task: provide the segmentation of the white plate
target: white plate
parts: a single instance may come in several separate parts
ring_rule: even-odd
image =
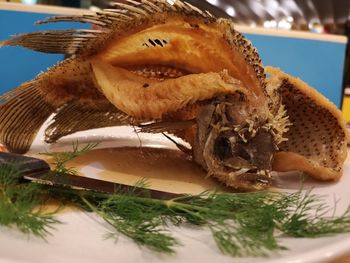
[[[157,254],[146,249],[139,247],[126,238],[121,236],[117,241],[105,238],[107,225],[93,215],[77,211],[68,210],[62,213],[57,217],[64,223],[56,227],[46,241],[33,237],[29,238],[17,231],[5,228],[0,228],[0,262],[31,262],[35,263],[48,262],[54,263],[63,262],[82,262],[86,263],[105,262],[164,262],[227,262],[248,263],[252,262],[285,263],[325,262],[346,252],[350,251],[350,234],[343,234],[331,237],[312,239],[281,238],[280,243],[290,249],[273,255],[269,258],[234,258],[222,255],[216,246],[209,231],[200,229],[184,227],[178,228],[172,228],[172,235],[180,240],[181,245],[176,248],[176,254],[171,256]],[[144,134],[139,138],[128,128],[122,128],[110,128],[94,130],[84,133],[79,133],[65,138],[55,145],[47,146],[42,140],[42,132],[40,132],[33,145],[31,152],[41,152],[45,150],[58,150],[71,148],[72,141],[86,142],[93,141],[101,141],[99,147],[139,146],[141,140],[143,146],[164,147],[175,147],[160,135]],[[337,214],[342,213],[350,203],[350,159],[348,158],[344,171],[344,175],[339,182],[322,187],[316,186],[314,193],[325,195],[330,205],[334,204],[335,198],[340,200],[337,204]],[[96,167],[85,167],[84,171],[92,177],[96,172]]]

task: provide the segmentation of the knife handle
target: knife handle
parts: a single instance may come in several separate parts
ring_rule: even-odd
[[[47,162],[44,161],[40,159],[35,158],[17,154],[5,152],[0,152],[0,167],[4,165],[13,165],[17,167],[18,167],[20,173],[24,175],[30,174],[34,174],[43,173],[50,171],[50,167]]]

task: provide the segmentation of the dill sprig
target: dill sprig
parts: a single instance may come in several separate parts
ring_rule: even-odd
[[[282,219],[279,229],[289,236],[298,237],[304,237],[315,238],[339,233],[350,232],[350,205],[341,216],[337,217],[334,216],[337,201],[332,208],[325,204],[324,197],[314,194],[310,190],[305,192],[302,191],[289,195],[289,198],[280,204],[281,209],[285,210],[286,217]]]
[[[312,238],[337,234],[350,231],[350,215],[348,210],[341,216],[326,216],[331,209],[325,205],[321,197],[308,191],[300,191],[290,194],[286,193],[268,192],[244,193],[215,193],[206,192],[199,195],[183,196],[168,200],[163,200],[151,198],[148,190],[137,194],[132,193],[118,192],[111,194],[97,193],[88,191],[65,189],[64,197],[70,195],[70,200],[86,211],[94,212],[103,218],[114,230],[109,236],[116,237],[120,234],[127,236],[140,245],[145,246],[153,250],[168,253],[174,252],[174,247],[179,243],[171,234],[169,230],[169,224],[178,226],[186,224],[190,224],[207,228],[212,232],[214,240],[222,252],[229,255],[242,257],[247,256],[269,256],[271,252],[286,249],[280,245],[278,241],[280,236],[293,237],[305,237]],[[62,194],[62,189],[56,189],[58,194]]]
[[[205,192],[198,195],[185,195],[166,200],[152,198],[146,181],[141,181],[127,192],[123,189],[116,188],[115,193],[111,194],[84,190],[79,190],[57,185],[52,186],[46,185],[39,186],[33,183],[24,183],[20,181],[21,175],[15,166],[5,165],[0,169],[0,224],[7,226],[17,226],[21,231],[44,237],[48,233],[48,229],[58,222],[51,214],[46,214],[38,208],[44,203],[47,197],[54,198],[65,203],[72,204],[87,212],[93,212],[105,220],[113,230],[109,232],[109,237],[116,238],[121,234],[127,236],[138,244],[159,252],[174,253],[179,241],[172,236],[169,227],[173,225],[178,226],[190,224],[205,228],[211,231],[218,248],[224,253],[233,256],[268,256],[275,251],[286,249],[279,244],[279,237],[302,237],[313,238],[341,233],[350,232],[350,207],[341,216],[335,216],[335,209],[326,205],[326,197],[314,194],[310,191],[300,191],[293,193],[269,192],[237,193]],[[75,169],[66,167],[67,162],[97,146],[90,144],[80,149],[76,143],[72,152],[56,153],[45,153],[53,158],[56,167],[55,172],[59,174],[66,173],[75,173]]]
[[[57,174],[70,174],[74,175],[78,173],[77,172],[74,167],[67,167],[67,162],[71,161],[80,156],[83,155],[88,152],[94,148],[99,144],[97,143],[89,143],[84,146],[80,148],[79,147],[79,143],[77,142],[73,142],[72,149],[72,151],[58,152],[49,152],[39,153],[42,155],[48,156],[52,158],[53,162],[53,166],[54,168],[53,172]]]
[[[29,183],[21,183],[21,178],[22,176],[17,166],[10,164],[0,164],[0,225],[11,227],[15,226],[24,233],[31,234],[44,238],[49,233],[49,229],[55,224],[60,223],[56,218],[55,220],[53,213],[46,212],[41,209],[46,200],[43,194],[43,190],[40,185]]]

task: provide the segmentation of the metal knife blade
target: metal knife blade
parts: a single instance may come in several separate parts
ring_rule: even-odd
[[[16,154],[0,152],[0,165],[11,164],[18,166],[19,171],[23,174],[23,179],[37,183],[69,187],[76,189],[81,189],[94,191],[108,193],[114,193],[118,190],[118,193],[127,193],[131,191],[138,195],[147,195],[153,198],[162,199],[169,199],[180,196],[179,194],[133,186],[107,181],[81,176],[66,173],[62,174],[58,174],[51,171],[49,164],[43,160],[36,158]]]

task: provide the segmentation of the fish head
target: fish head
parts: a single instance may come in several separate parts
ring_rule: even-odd
[[[272,164],[273,156],[276,150],[276,140],[271,130],[267,128],[268,120],[260,119],[255,116],[252,119],[251,112],[255,110],[242,98],[242,94],[236,94],[236,96],[222,96],[203,108],[197,119],[198,129],[194,148],[194,158],[196,162],[200,164],[207,170],[209,175],[216,177],[221,181],[225,182],[229,186],[241,190],[260,190],[265,188],[271,184],[271,178],[270,174]]]

